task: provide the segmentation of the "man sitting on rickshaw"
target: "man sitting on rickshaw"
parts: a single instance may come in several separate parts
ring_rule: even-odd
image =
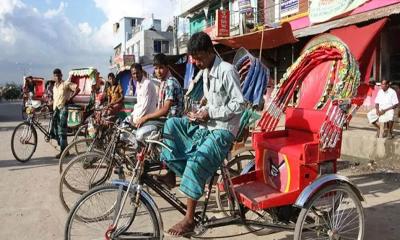
[[[153,62],[155,74],[156,78],[161,81],[158,96],[158,109],[154,112],[146,114],[139,119],[136,123],[136,127],[140,127],[144,122],[151,120],[156,120],[162,117],[179,117],[182,115],[184,106],[183,99],[183,91],[181,86],[177,79],[173,77],[170,73],[167,60],[166,55],[162,54],[157,54],[154,58]]]
[[[123,105],[123,101],[124,97],[122,87],[119,82],[116,78],[114,74],[115,73],[109,73],[108,76],[108,80],[111,84],[107,91],[108,103],[105,110],[106,115],[110,116],[110,115],[114,116],[122,109]]]
[[[136,86],[137,102],[134,107],[133,113],[124,120],[134,125],[136,125],[141,118],[147,114],[154,113],[157,109],[157,94],[156,89],[153,82],[145,76],[143,69],[141,64],[136,63],[131,65],[130,71],[131,71],[132,80],[136,81]]]
[[[196,112],[190,112],[186,118],[172,118],[166,121],[164,128],[164,134],[172,136],[174,140],[166,139],[165,142],[173,151],[162,150],[161,160],[166,162],[169,168],[175,172],[170,171],[164,176],[157,179],[168,185],[175,185],[175,174],[181,177],[180,191],[187,197],[187,210],[185,218],[168,230],[169,234],[176,236],[185,236],[191,233],[195,228],[194,215],[198,199],[203,195],[206,182],[216,171],[226,157],[233,143],[239,127],[240,120],[244,107],[244,99],[240,87],[238,73],[232,65],[224,61],[215,54],[212,42],[209,36],[203,32],[198,32],[191,37],[188,44],[188,51],[197,67],[204,70],[203,74],[204,86],[204,95],[207,100],[207,104]]]
[[[34,96],[35,88],[35,84],[32,76],[29,76],[25,78],[24,88],[23,90],[24,94],[24,98],[32,98]]]

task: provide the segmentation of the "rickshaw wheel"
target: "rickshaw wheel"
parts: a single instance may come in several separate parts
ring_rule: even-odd
[[[235,177],[248,172],[252,169],[255,157],[253,150],[246,150],[233,157],[227,164],[227,168],[229,169],[229,173],[231,177]],[[226,197],[226,193],[219,189],[218,185],[223,182],[222,176],[220,176],[217,181],[217,184],[215,194],[215,199],[219,210],[226,216],[230,216],[230,208],[231,203]]]
[[[312,197],[301,211],[297,220],[294,235],[294,239],[306,239],[323,238],[335,240],[338,239],[355,239],[362,240],[364,235],[364,216],[362,204],[357,196],[351,188],[347,185],[334,184],[321,189]]]
[[[30,125],[30,124],[26,122],[21,122],[14,130],[11,139],[11,147],[12,153],[16,160],[22,162],[26,162],[30,160],[36,149],[37,145],[37,133],[34,127]]]
[[[265,210],[255,211],[248,209],[246,209],[246,211],[245,216],[246,220],[251,220],[261,222],[267,222],[272,223],[274,220],[272,216],[269,212]],[[270,234],[277,231],[275,229],[267,228],[269,227],[264,227],[254,226],[250,224],[244,224],[245,228],[247,229],[252,233],[258,236],[261,236]]]

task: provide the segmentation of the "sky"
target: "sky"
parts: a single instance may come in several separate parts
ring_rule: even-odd
[[[52,72],[54,68],[59,68],[64,72],[64,77],[68,77],[68,73],[72,68],[93,67],[98,69],[103,77],[109,73],[109,61],[116,40],[112,30],[112,25],[124,16],[139,17],[150,17],[153,12],[155,18],[162,19],[164,29],[177,13],[178,0],[51,0],[0,0],[0,85],[10,82],[21,83],[24,75],[40,76],[48,79],[52,78]]]

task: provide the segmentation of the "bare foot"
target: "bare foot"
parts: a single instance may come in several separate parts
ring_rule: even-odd
[[[195,223],[193,220],[189,220],[185,218],[179,222],[172,227],[168,230],[168,234],[169,234],[176,237],[187,237],[193,234],[194,233]]]

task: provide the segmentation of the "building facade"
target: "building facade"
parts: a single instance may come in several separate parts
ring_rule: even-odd
[[[151,64],[154,55],[158,53],[163,53],[168,54],[172,53],[173,43],[172,44],[173,36],[172,31],[162,31],[161,26],[161,20],[152,18],[146,18],[124,17],[119,22],[114,24],[113,28],[115,36],[114,53],[110,60],[110,67],[117,71],[124,67],[130,66],[132,63],[137,62],[144,65]]]

